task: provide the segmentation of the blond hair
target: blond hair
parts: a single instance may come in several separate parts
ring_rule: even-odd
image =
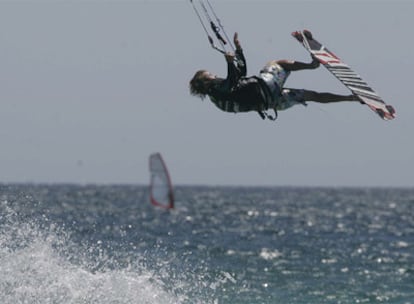
[[[209,85],[211,81],[211,80],[205,77],[206,70],[198,70],[194,75],[192,79],[190,80],[189,84],[190,94],[202,98],[200,99],[204,99],[208,93]]]

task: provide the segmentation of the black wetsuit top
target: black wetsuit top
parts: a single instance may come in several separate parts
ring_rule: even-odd
[[[226,79],[220,78],[216,78],[213,85],[209,90],[208,94],[212,102],[220,109],[227,112],[238,112],[259,111],[267,109],[266,89],[266,85],[263,80],[256,76],[246,77],[247,68],[246,67],[246,61],[244,56],[242,50],[236,50],[237,65],[233,62],[228,62],[228,73]]]

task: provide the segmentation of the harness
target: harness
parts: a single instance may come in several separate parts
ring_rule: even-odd
[[[274,121],[277,119],[278,115],[275,104],[275,96],[282,97],[279,86],[272,80],[274,79],[267,79],[264,77],[256,77],[256,78],[261,85],[262,91],[264,95],[263,98],[266,101],[265,106],[266,110],[260,111],[258,111],[258,113],[263,120],[268,119],[272,121]],[[270,108],[272,108],[274,112],[274,115],[269,114],[265,111],[269,109]]]

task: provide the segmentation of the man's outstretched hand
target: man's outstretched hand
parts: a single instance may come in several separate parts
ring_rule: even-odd
[[[241,46],[240,42],[238,38],[238,34],[239,33],[235,32],[234,37],[234,44],[237,50],[241,50],[242,49]]]

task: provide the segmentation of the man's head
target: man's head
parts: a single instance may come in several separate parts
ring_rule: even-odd
[[[202,99],[204,99],[208,93],[208,91],[210,87],[212,82],[216,77],[212,74],[209,72],[205,70],[200,70],[195,73],[189,84],[190,92],[192,95],[200,97]]]

